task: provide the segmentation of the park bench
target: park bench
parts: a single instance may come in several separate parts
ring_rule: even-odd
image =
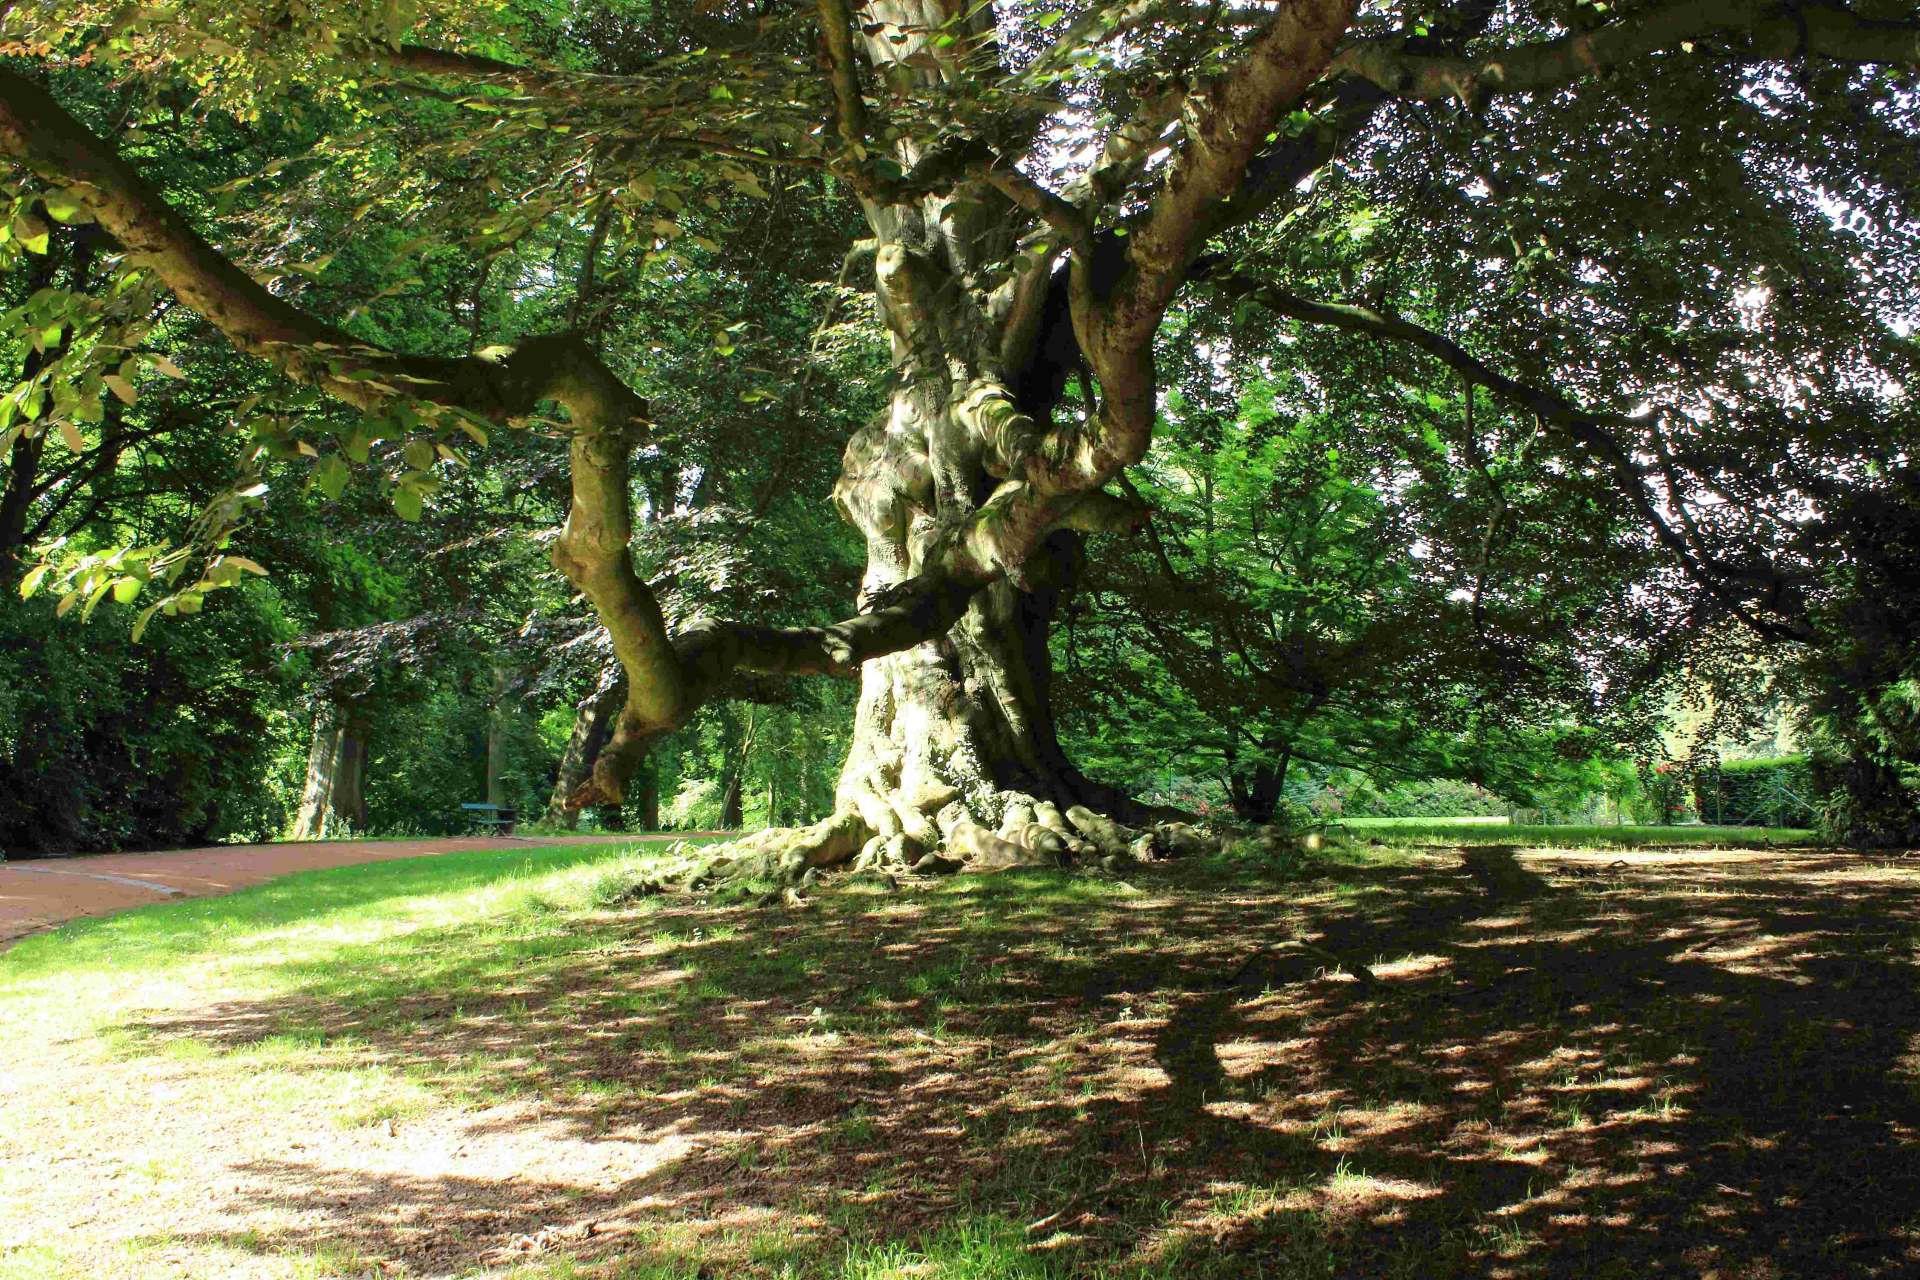
[[[517,813],[515,809],[488,803],[462,803],[461,808],[465,813],[472,829],[479,833],[502,835],[512,835],[517,821]]]

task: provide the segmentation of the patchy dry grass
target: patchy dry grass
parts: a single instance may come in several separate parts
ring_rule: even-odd
[[[318,873],[219,900],[156,908],[31,940],[0,961],[0,1276],[447,1276],[684,1280],[699,1276],[1067,1280],[1071,1277],[1894,1276],[1920,1270],[1920,865],[1786,851],[1534,853],[1501,846],[1445,852],[1359,846],[1310,866],[1221,862],[1145,869],[1125,881],[1044,873],[824,893],[798,912],[657,899],[634,908],[606,906],[628,856],[601,849],[466,855]]]

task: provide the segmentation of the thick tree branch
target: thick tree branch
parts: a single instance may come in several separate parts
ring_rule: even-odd
[[[944,634],[960,617],[987,580],[949,577],[912,580],[864,613],[829,626],[779,628],[724,622],[691,627],[675,640],[683,662],[702,687],[715,687],[736,671],[775,675],[822,675],[853,677],[867,660],[900,651]]]
[[[1770,638],[1802,640],[1812,638],[1787,576],[1771,565],[1759,570],[1728,563],[1672,525],[1660,512],[1658,500],[1641,467],[1614,434],[1607,418],[1580,408],[1555,391],[1531,386],[1502,374],[1443,335],[1392,314],[1364,306],[1325,303],[1302,298],[1263,281],[1238,273],[1216,270],[1206,279],[1231,297],[1252,301],[1291,318],[1405,343],[1423,351],[1512,406],[1531,412],[1604,465],[1614,484],[1690,578],[1755,631]],[[1742,580],[1761,588],[1742,590],[1731,584]]]
[[[95,136],[36,83],[12,70],[0,68],[0,148],[29,168],[72,191],[137,264],[148,269],[241,350],[265,360],[296,380],[314,384],[358,408],[371,409],[403,397],[454,407],[499,421],[524,416],[542,400],[595,397],[597,416],[644,423],[647,407],[584,344],[567,336],[535,340],[500,360],[407,356],[369,345],[277,296],[207,241],[104,141]]]
[[[1367,128],[1389,96],[1370,83],[1343,76],[1334,83],[1322,110],[1315,110],[1312,122],[1301,134],[1273,144],[1250,163],[1241,189],[1230,203],[1217,207],[1206,228],[1208,239],[1233,227],[1245,225],[1265,214],[1277,201],[1293,193],[1301,182],[1330,163],[1347,143]]]
[[[373,46],[372,56],[387,66],[416,73],[462,79],[485,79],[537,91],[563,84],[580,85],[603,79],[615,80],[619,77],[601,77],[594,73],[565,71],[555,68],[519,65],[480,55],[414,44],[403,44],[396,48]]]
[[[1063,490],[1093,488],[1145,454],[1157,408],[1151,346],[1161,319],[1187,274],[1216,208],[1236,194],[1281,109],[1299,100],[1324,71],[1338,39],[1352,20],[1356,0],[1293,0],[1253,39],[1232,69],[1187,96],[1181,108],[1186,139],[1167,168],[1146,217],[1127,239],[1127,271],[1105,298],[1094,286],[1090,255],[1076,255],[1073,271],[1073,320],[1103,392],[1098,430],[1064,436],[1049,451],[1042,480]]]
[[[1331,72],[1361,78],[1396,96],[1428,100],[1455,98],[1471,101],[1486,93],[1521,93],[1551,90],[1683,44],[1723,37],[1738,37],[1730,53],[1755,60],[1783,60],[1811,56],[1856,63],[1920,66],[1920,23],[1864,19],[1834,5],[1760,3],[1755,0],[1683,0],[1593,31],[1468,57],[1445,57],[1409,53],[1391,41],[1369,40],[1346,47],[1333,58]]]
[[[972,598],[992,578],[951,576],[926,578],[907,583],[869,611],[830,626],[781,628],[715,621],[689,628],[674,640],[671,655],[647,655],[651,659],[671,662],[675,670],[674,703],[638,704],[632,692],[608,742],[596,760],[591,776],[568,800],[573,809],[619,801],[624,783],[656,739],[685,724],[699,707],[721,693],[736,672],[786,676],[815,675],[854,676],[866,661],[910,648],[945,634],[964,614]]]
[[[1044,221],[1059,235],[1068,247],[1081,254],[1091,254],[1093,241],[1091,225],[1081,209],[1011,166],[991,168],[987,175],[988,182],[1017,205]]]
[[[1184,276],[1213,208],[1234,196],[1281,109],[1299,100],[1326,68],[1338,39],[1353,19],[1354,0],[1301,0],[1286,6],[1249,45],[1232,70],[1186,96],[1182,109],[1185,138],[1154,195],[1147,219],[1128,238],[1129,277],[1117,291],[1100,328],[1106,342],[1133,344],[1152,335]]]
[[[867,142],[866,109],[859,82],[852,37],[853,18],[847,0],[818,0],[817,8],[830,85],[833,95],[837,130],[843,144],[858,165],[864,162]]]

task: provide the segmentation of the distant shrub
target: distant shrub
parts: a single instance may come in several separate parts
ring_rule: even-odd
[[[288,630],[267,590],[222,592],[202,613],[153,627],[138,645],[129,636],[130,611],[108,610],[84,626],[56,616],[49,598],[0,600],[0,851],[16,855],[170,847],[269,835],[285,822],[286,790],[261,785],[300,727],[274,712],[279,693],[275,644]]]
[[[1859,750],[1852,754],[1828,751],[1816,753],[1808,764],[1819,802],[1818,827],[1829,840],[1864,849],[1920,846],[1920,766]]]
[[[1649,765],[1642,764],[1642,803],[1638,806],[1647,821],[1660,826],[1674,825],[1696,817],[1689,779],[1692,775],[1688,763],[1677,761],[1663,761]]]
[[[1802,755],[1727,761],[1696,768],[1691,782],[1695,806],[1702,821],[1720,825],[1811,826],[1817,821],[1818,791],[1808,759]]]
[[[719,826],[721,807],[720,783],[715,778],[684,778],[672,799],[662,810],[662,819],[669,828],[687,830],[708,830]]]

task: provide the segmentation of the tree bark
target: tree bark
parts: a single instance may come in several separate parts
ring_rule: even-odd
[[[0,588],[12,588],[25,546],[28,517],[35,495],[35,486],[47,439],[46,433],[29,436],[23,432],[15,437],[8,453],[4,479],[0,484]],[[24,376],[31,379],[35,371],[31,363],[38,357],[31,352]]]
[[[720,828],[731,831],[740,829],[744,824],[744,785],[746,769],[753,749],[758,719],[750,706],[743,726],[732,704],[723,704],[718,712],[722,728],[723,759],[721,785]]]
[[[660,778],[658,758],[656,752],[650,754],[642,763],[634,780],[634,797],[633,802],[640,831],[652,832],[660,830]]]
[[[308,763],[300,806],[290,833],[292,839],[309,840],[337,838],[365,828],[364,776],[366,757],[366,735],[347,706],[325,701],[316,709]]]
[[[1276,759],[1264,755],[1249,766],[1239,766],[1230,761],[1227,782],[1227,791],[1235,816],[1245,822],[1266,826],[1273,821],[1289,770],[1291,752],[1286,752]]]
[[[485,799],[488,804],[506,807],[505,777],[507,757],[507,735],[510,711],[505,693],[508,677],[505,667],[496,667],[494,695],[489,709],[485,785]]]
[[[0,588],[11,588],[25,545],[29,514],[37,495],[36,483],[47,440],[45,430],[30,436],[23,430],[16,435],[8,453],[4,481],[0,483]],[[20,369],[20,382],[30,382],[65,349],[67,328],[62,325],[59,341],[44,351],[27,349]],[[29,257],[28,292],[35,293],[53,283],[59,263],[56,252]],[[75,288],[83,283],[76,270]]]
[[[579,810],[568,803],[570,797],[590,778],[596,759],[611,735],[614,719],[627,699],[624,684],[616,672],[610,672],[577,706],[575,724],[559,764],[546,815],[546,822],[571,830],[577,827]]]

